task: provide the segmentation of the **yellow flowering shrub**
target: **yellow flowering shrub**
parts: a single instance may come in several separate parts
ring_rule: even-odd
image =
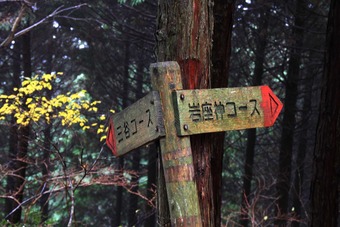
[[[5,120],[7,115],[14,115],[16,122],[19,126],[26,126],[31,123],[38,122],[42,120],[49,124],[53,118],[60,120],[63,126],[79,125],[84,130],[94,128],[97,132],[99,134],[103,135],[100,140],[104,140],[106,128],[103,124],[94,123],[90,124],[85,114],[91,113],[95,113],[99,110],[97,106],[101,101],[90,101],[86,90],[82,90],[74,93],[69,92],[65,94],[59,94],[50,98],[44,96],[48,90],[52,90],[52,83],[57,77],[57,75],[62,75],[62,73],[55,74],[45,74],[31,78],[24,78],[21,84],[21,87],[13,89],[14,93],[9,95],[0,94],[0,120]],[[103,122],[107,119],[103,114],[98,117],[98,122]]]

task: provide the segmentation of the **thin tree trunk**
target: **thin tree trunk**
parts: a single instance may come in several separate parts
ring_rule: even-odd
[[[126,108],[129,104],[129,89],[128,91],[129,85],[129,70],[130,52],[129,47],[130,49],[130,45],[127,40],[125,43],[124,69],[123,77],[123,95],[122,100],[123,98],[122,105],[122,109]],[[114,226],[118,226],[121,225],[122,218],[123,204],[123,192],[124,188],[120,186],[117,188],[116,197],[115,215],[114,222]],[[123,171],[124,167],[124,157],[119,157],[118,166],[119,171]]]
[[[247,130],[247,146],[246,151],[244,168],[243,185],[243,193],[242,197],[240,222],[242,226],[248,226],[249,220],[248,211],[248,203],[250,200],[251,187],[251,183],[253,178],[253,167],[255,152],[255,147],[257,135],[256,132],[256,128]],[[257,40],[257,44],[255,51],[255,65],[252,85],[257,86],[261,85],[262,81],[262,77],[264,70],[265,50],[267,42],[267,33],[268,23],[267,12],[261,11],[260,14],[260,19],[262,22],[259,26],[260,28],[258,32]]]
[[[48,201],[50,194],[48,193],[49,189],[48,181],[50,168],[50,159],[51,137],[51,127],[50,125],[46,125],[46,127],[43,133],[44,135],[43,159],[43,162],[41,166],[42,170],[43,180],[43,185],[42,196],[40,200],[41,214],[41,223],[45,223],[48,219],[49,211],[49,201]]]
[[[50,164],[51,143],[52,139],[51,132],[51,126],[49,123],[45,123],[45,128],[43,132],[44,136],[43,157],[42,166],[41,164],[43,180],[43,185],[42,196],[40,200],[41,212],[41,223],[45,223],[48,219],[49,211],[49,201],[48,201],[50,194],[48,193],[49,189],[48,181],[50,173],[50,169],[51,163]],[[47,54],[46,69],[46,73],[52,73],[52,69],[53,51],[54,50],[53,46],[53,39],[49,44],[49,50]],[[45,95],[47,99],[51,99],[52,94],[52,90],[48,90]]]
[[[133,153],[132,162],[132,170],[136,172],[138,174],[132,178],[131,182],[134,186],[132,189],[133,192],[137,192],[139,188],[139,177],[140,167],[141,153],[144,149],[138,149]],[[129,226],[133,226],[137,223],[138,219],[137,220],[138,211],[137,213],[139,197],[137,195],[130,193],[129,205],[128,222]],[[142,62],[140,62],[137,67],[137,74],[136,81],[137,79],[136,92],[135,99],[138,100],[143,97],[143,71],[144,67]]]
[[[148,149],[148,172],[147,177],[148,175],[147,189],[148,189],[147,193],[147,197],[150,201],[154,195],[153,190],[156,190],[155,185],[156,187],[157,181],[157,152],[158,154],[156,144],[151,144]],[[149,205],[147,203],[146,208],[146,215],[148,216],[145,222],[145,227],[151,227],[156,226],[156,220],[155,209]]]
[[[8,153],[10,161],[9,166],[10,171],[16,172],[17,143],[18,139],[18,128],[14,116],[12,116],[11,121],[9,143],[9,149]],[[22,51],[21,48],[21,43],[19,38],[14,45],[13,52],[13,84],[12,88],[20,86],[20,75],[21,69],[20,62],[21,58],[20,56]],[[17,191],[16,184],[17,177],[11,174],[7,176],[6,193],[10,195],[14,194]],[[5,201],[5,214],[7,215],[11,213],[18,205],[13,199],[7,198]],[[19,213],[15,213],[5,218],[13,223],[20,218]]]
[[[303,185],[306,180],[304,175],[305,169],[305,165],[306,159],[305,161],[306,154],[308,147],[308,139],[310,126],[310,122],[312,98],[312,88],[314,80],[311,75],[313,75],[313,68],[307,71],[307,74],[305,78],[306,83],[304,87],[305,87],[306,94],[304,96],[304,100],[302,112],[302,128],[299,136],[298,143],[298,148],[296,160],[296,167],[294,181],[294,189],[292,193],[294,211],[296,213],[298,220],[292,222],[292,226],[296,227],[300,226],[300,220],[298,219],[303,219],[304,213],[303,211],[307,211],[303,209],[302,193],[302,189]]]
[[[278,177],[277,190],[278,204],[276,213],[277,217],[276,223],[280,226],[287,226],[284,216],[288,213],[288,207],[290,199],[289,196],[289,192],[291,184],[291,166],[293,150],[293,146],[295,126],[296,121],[295,117],[296,111],[296,105],[298,93],[298,80],[300,72],[301,56],[301,51],[303,43],[304,12],[305,10],[304,0],[297,0],[296,3],[295,19],[292,33],[293,43],[290,54],[288,72],[286,82],[286,94],[284,102],[284,113],[282,125],[282,134],[280,146],[279,163]]]
[[[136,172],[138,174],[137,175],[132,177],[131,181],[132,185],[134,185],[132,189],[130,189],[134,192],[137,192],[139,188],[139,175],[138,177],[140,166],[140,159],[142,150],[141,149],[137,149],[134,153],[133,157],[132,158],[132,170]],[[129,201],[128,220],[128,226],[133,226],[135,225],[137,221],[137,217],[138,213],[137,211],[138,207],[138,200],[139,200],[137,195],[130,193],[129,197]]]
[[[19,127],[18,132],[18,141],[17,145],[16,152],[14,152],[12,161],[14,174],[18,175],[13,180],[12,191],[14,198],[20,203],[15,205],[15,211],[13,210],[10,215],[6,218],[8,220],[12,223],[20,223],[22,210],[21,204],[23,200],[25,183],[27,162],[26,161],[28,150],[29,133],[30,129],[29,125],[27,126],[23,126]],[[31,69],[31,57],[30,36],[29,32],[22,36],[22,54],[24,77],[30,78],[32,70]]]
[[[323,77],[323,86],[321,96],[319,117],[316,138],[316,143],[313,160],[314,166],[311,193],[312,206],[311,221],[311,226],[315,227],[322,226],[339,226],[339,208],[340,182],[339,177],[340,155],[340,102],[340,82],[339,78],[340,72],[340,45],[339,41],[340,37],[340,30],[338,29],[340,25],[340,1],[332,0],[330,6],[330,10],[328,19],[327,38],[327,50],[325,56],[325,69]]]

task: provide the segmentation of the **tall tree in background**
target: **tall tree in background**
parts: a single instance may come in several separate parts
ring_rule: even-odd
[[[311,222],[311,226],[315,227],[320,226],[339,226],[339,206],[340,184],[339,176],[340,156],[340,82],[339,78],[340,72],[340,29],[340,1],[332,0],[331,2],[328,20],[327,37],[326,43],[327,47],[325,57],[325,69],[323,77],[323,85],[320,103],[320,110],[318,124],[317,128],[316,143],[314,154],[314,166],[311,195],[312,205]]]
[[[257,136],[256,132],[256,128],[247,130],[247,143],[245,159],[244,167],[243,186],[243,192],[241,210],[241,222],[242,226],[247,226],[249,222],[248,209],[248,205],[250,200],[251,188],[251,184],[253,176],[253,170],[255,151],[256,140]],[[262,81],[262,77],[264,72],[265,52],[267,41],[267,32],[268,24],[269,8],[266,6],[259,6],[260,8],[258,14],[259,19],[258,30],[253,32],[257,34],[255,34],[255,40],[256,46],[254,51],[255,53],[255,66],[254,68],[252,85],[257,86],[261,85]]]
[[[11,175],[8,179],[7,185],[11,189],[7,192],[14,195],[13,201],[7,204],[6,210],[10,211],[7,219],[11,223],[19,223],[21,219],[21,210],[22,212],[21,204],[23,201],[26,175],[27,161],[28,147],[30,127],[29,125],[18,128],[18,137],[17,144],[13,151],[15,153],[9,154],[12,158],[12,170],[14,174],[14,179]],[[22,66],[24,77],[30,78],[32,73],[31,58],[31,41],[30,32],[29,32],[22,36]]]
[[[214,2],[214,8],[209,0],[176,0],[166,1],[160,0],[159,5],[158,24],[156,36],[157,42],[157,61],[177,61],[181,68],[183,84],[184,89],[195,89],[208,88],[227,85],[229,64],[233,4],[228,1],[219,0]],[[220,226],[221,179],[224,133],[214,135],[200,135],[191,137],[191,144],[193,155],[194,168],[196,173],[195,178],[197,186],[203,226]]]
[[[281,225],[286,226],[285,221],[282,215],[288,214],[289,194],[291,183],[291,167],[293,151],[294,133],[296,120],[295,116],[297,108],[296,104],[298,97],[298,87],[300,71],[301,55],[303,42],[306,5],[305,0],[297,0],[295,5],[294,22],[292,30],[292,40],[290,54],[288,63],[288,67],[287,77],[285,81],[286,90],[286,94],[284,102],[284,107],[282,127],[282,134],[280,147],[279,166],[278,174],[277,193],[278,200],[277,215],[278,218],[277,223]]]
[[[8,151],[8,156],[13,160],[9,163],[9,167],[14,174],[16,170],[16,155],[18,147],[17,145],[18,139],[18,128],[15,122],[14,116],[12,116],[11,123],[9,142]],[[13,61],[13,65],[12,72],[13,70],[12,78],[13,82],[12,88],[20,86],[21,59],[20,57],[22,52],[21,47],[21,39],[16,41],[14,46],[12,56]],[[17,178],[15,174],[7,176],[6,192],[8,193],[17,191],[16,184]],[[7,198],[5,202],[5,210],[6,215],[10,214],[13,210],[18,204],[11,198]],[[19,211],[15,214],[11,214],[8,218],[11,222],[17,222],[20,218],[21,213]]]

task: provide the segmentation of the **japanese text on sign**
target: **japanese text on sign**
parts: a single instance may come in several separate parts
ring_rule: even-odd
[[[141,118],[137,118],[129,119],[124,121],[119,125],[117,125],[115,130],[117,134],[117,139],[118,143],[120,143],[127,139],[131,138],[138,133],[138,129],[141,128],[149,127],[153,126],[154,123],[153,123],[150,109],[147,109],[143,115],[139,116]]]
[[[190,119],[194,122],[208,121],[215,120],[222,120],[226,118],[232,118],[237,117],[240,113],[247,113],[248,109],[252,110],[249,115],[251,117],[255,115],[261,115],[258,109],[257,104],[258,103],[256,99],[250,99],[247,104],[238,105],[234,102],[229,102],[215,101],[214,103],[205,101],[202,104],[198,103],[190,103],[188,104]]]

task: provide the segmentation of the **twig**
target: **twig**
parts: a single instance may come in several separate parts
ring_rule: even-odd
[[[27,4],[22,5],[20,12],[14,23],[10,33],[8,37],[0,44],[0,48],[9,45],[13,39],[14,40],[16,38],[25,34],[41,24],[45,22],[49,19],[54,17],[62,13],[67,11],[79,9],[80,7],[88,5],[85,3],[65,8],[63,8],[63,5],[59,7],[50,14],[46,16],[46,17],[26,28],[16,33],[15,32],[27,8]]]
[[[68,179],[69,183],[70,190],[67,190],[70,192],[71,202],[70,214],[69,221],[67,227],[71,227],[72,226],[72,222],[74,214],[74,208],[75,204],[74,197],[74,190],[72,180]]]
[[[19,25],[24,14],[27,8],[27,5],[25,4],[23,4],[20,9],[19,13],[16,19],[15,20],[9,35],[8,36],[0,45],[0,47],[9,45],[14,38],[15,38],[15,34],[16,30]]]

